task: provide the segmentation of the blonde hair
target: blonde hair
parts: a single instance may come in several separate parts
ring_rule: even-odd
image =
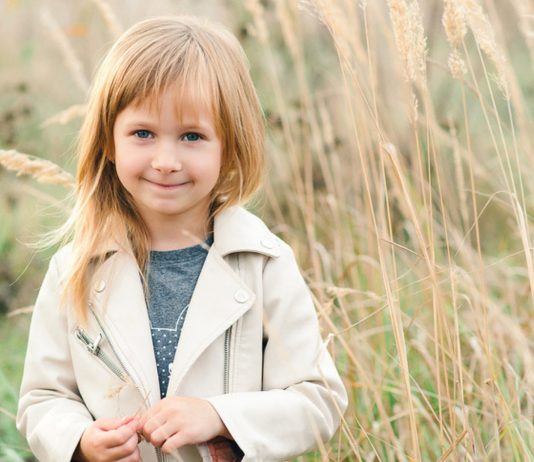
[[[105,57],[97,72],[89,97],[87,114],[80,133],[78,148],[78,165],[76,181],[76,200],[73,212],[59,234],[72,240],[73,254],[72,264],[65,281],[63,296],[73,303],[75,312],[82,322],[86,322],[89,273],[92,266],[106,259],[100,244],[110,239],[132,250],[140,270],[144,274],[149,251],[149,237],[147,229],[130,195],[119,182],[112,160],[114,156],[113,129],[118,114],[129,105],[155,100],[167,89],[175,89],[178,99],[207,104],[211,110],[218,134],[222,142],[222,162],[218,181],[212,193],[211,217],[223,209],[246,201],[260,187],[263,170],[263,118],[257,95],[249,74],[247,58],[237,39],[222,26],[196,18],[180,16],[148,19],[133,26],[120,37]]]

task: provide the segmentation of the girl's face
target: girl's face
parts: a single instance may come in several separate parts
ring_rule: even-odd
[[[175,219],[177,225],[205,224],[209,211],[211,199],[210,194],[218,180],[222,154],[222,143],[216,132],[212,115],[206,108],[196,111],[184,107],[181,120],[177,117],[175,109],[176,98],[170,90],[160,96],[159,105],[146,103],[126,107],[117,117],[113,131],[115,151],[115,164],[118,177],[124,187],[132,196],[138,209],[149,228],[162,220]]]

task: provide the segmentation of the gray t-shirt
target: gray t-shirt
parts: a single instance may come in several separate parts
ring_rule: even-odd
[[[200,245],[168,251],[151,251],[148,275],[148,311],[151,327],[151,332],[159,379],[161,399],[166,396],[168,384],[176,350],[190,301],[200,273],[207,255],[207,250]],[[212,244],[214,238],[210,237],[206,242],[208,246]]]

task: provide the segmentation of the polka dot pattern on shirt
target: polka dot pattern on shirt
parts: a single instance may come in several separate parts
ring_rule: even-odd
[[[151,328],[151,332],[160,386],[160,394],[161,398],[166,396],[176,350],[179,344],[180,336],[194,288],[207,255],[207,250],[200,245],[183,249],[168,251],[151,251],[148,278],[148,309]],[[210,246],[213,241],[211,237],[206,243]]]

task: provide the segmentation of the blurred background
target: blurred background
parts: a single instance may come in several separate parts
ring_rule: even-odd
[[[226,0],[181,1],[87,0],[0,0],[0,164],[0,262],[0,461],[33,461],[14,423],[31,309],[53,248],[39,252],[28,246],[64,220],[72,203],[68,186],[50,184],[55,174],[37,175],[51,165],[39,163],[44,158],[74,175],[74,147],[91,78],[100,59],[123,29],[148,16],[186,13],[206,16],[227,25],[243,43],[266,115],[268,169],[265,186],[251,206],[278,234],[292,245],[315,300],[324,336],[350,393],[350,405],[339,432],[331,442],[299,460],[374,461],[534,461],[534,313],[533,208],[534,2],[530,0]]]

